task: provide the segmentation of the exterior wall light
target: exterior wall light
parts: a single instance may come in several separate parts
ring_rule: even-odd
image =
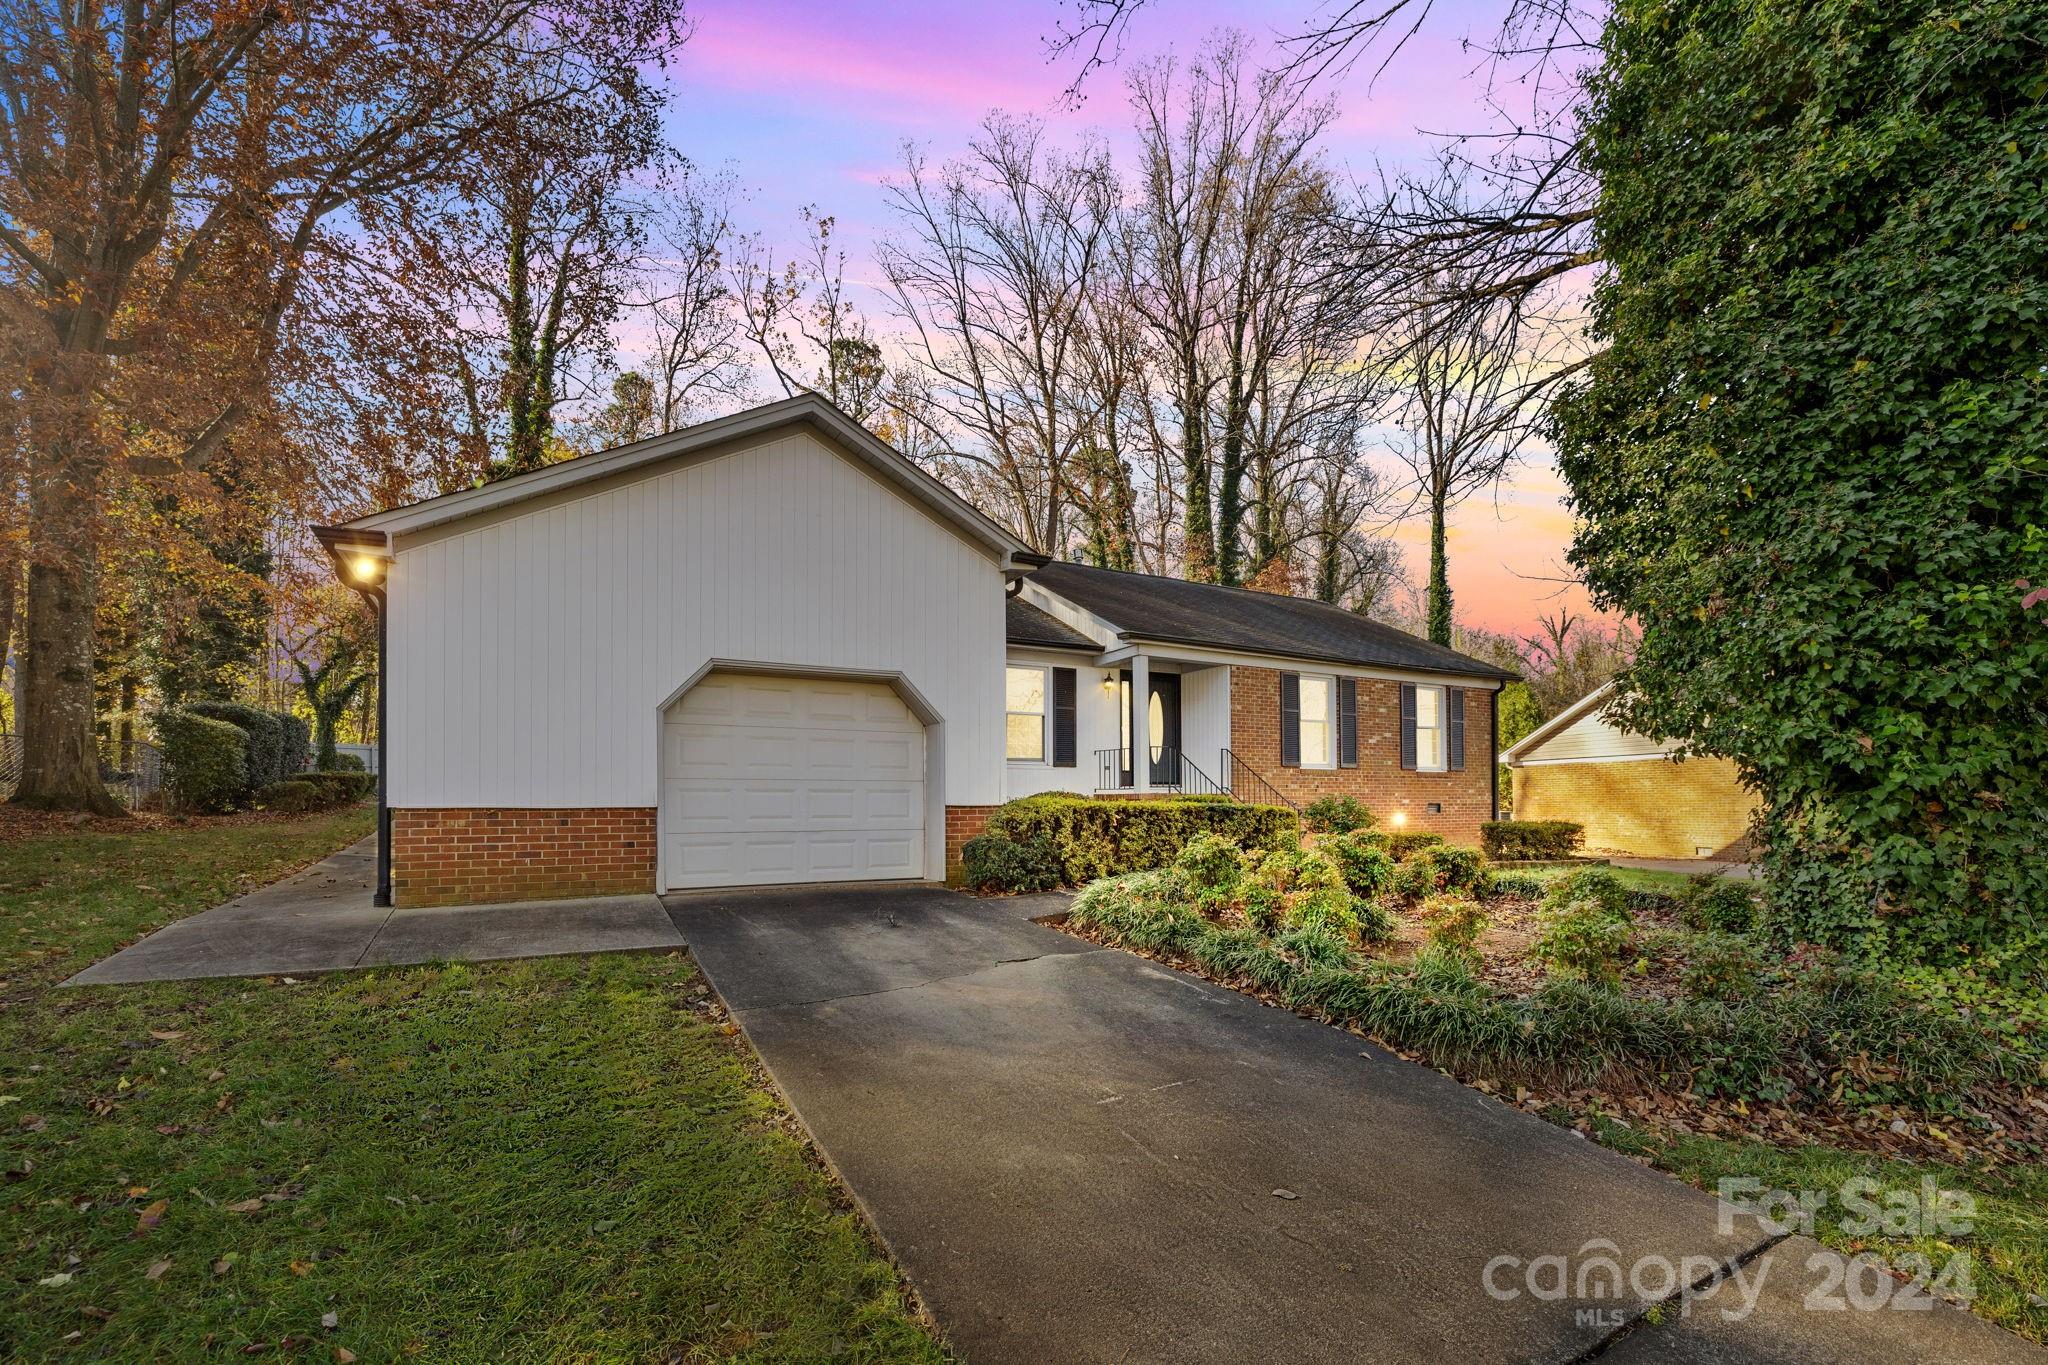
[[[385,561],[382,557],[369,555],[357,555],[350,561],[350,573],[355,582],[366,585],[374,584],[384,576]]]

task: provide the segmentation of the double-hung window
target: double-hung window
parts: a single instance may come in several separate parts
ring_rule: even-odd
[[[1304,674],[1299,677],[1299,713],[1300,765],[1305,768],[1329,768],[1334,766],[1334,681],[1331,677]]]
[[[1446,717],[1445,689],[1439,686],[1417,685],[1415,689],[1415,766],[1418,771],[1444,772],[1447,767]]]
[[[1047,751],[1048,669],[1041,666],[1011,666],[1006,669],[1006,756],[1010,761],[1044,763]]]

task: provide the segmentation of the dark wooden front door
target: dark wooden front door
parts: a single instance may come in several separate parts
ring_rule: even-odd
[[[1172,673],[1151,673],[1149,680],[1149,697],[1142,702],[1133,693],[1131,673],[1126,669],[1122,675],[1124,694],[1131,698],[1131,713],[1127,719],[1127,732],[1132,738],[1130,746],[1125,749],[1121,783],[1125,788],[1133,785],[1133,753],[1146,749],[1146,736],[1151,735],[1148,757],[1150,783],[1155,787],[1176,785],[1180,780],[1181,716],[1180,676]]]

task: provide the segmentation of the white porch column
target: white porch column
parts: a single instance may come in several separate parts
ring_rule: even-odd
[[[1150,766],[1150,751],[1155,741],[1150,729],[1149,658],[1140,650],[1130,661],[1132,678],[1131,717],[1133,789],[1137,794],[1145,794],[1151,791]]]

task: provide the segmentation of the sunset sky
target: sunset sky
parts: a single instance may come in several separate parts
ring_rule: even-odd
[[[798,211],[809,203],[837,219],[851,278],[868,282],[863,311],[885,323],[890,300],[874,286],[873,246],[891,231],[882,182],[899,171],[906,141],[940,161],[959,152],[990,110],[1039,116],[1056,130],[1099,133],[1118,152],[1129,146],[1122,72],[1114,67],[1095,73],[1077,110],[1061,100],[1077,69],[1071,59],[1049,61],[1045,42],[1066,10],[1054,0],[1012,0],[998,4],[695,0],[690,9],[695,33],[668,73],[675,99],[669,125],[673,141],[703,172],[729,169],[746,191],[739,225],[789,243],[799,242]],[[1425,29],[1375,83],[1358,74],[1332,87],[1343,112],[1326,145],[1331,163],[1359,178],[1427,154],[1429,132],[1482,126],[1477,54],[1461,49],[1460,39],[1490,34],[1492,6],[1438,2]],[[1455,516],[1451,544],[1453,594],[1460,619],[1495,630],[1533,630],[1536,615],[1564,604],[1583,609],[1583,591],[1558,584],[1571,523],[1548,453],[1538,450],[1493,497],[1477,496]],[[1236,26],[1263,44],[1294,30],[1311,14],[1312,0],[1153,0],[1133,29],[1125,59],[1195,50],[1216,29]],[[1426,524],[1412,519],[1396,532],[1418,583],[1426,566]]]

